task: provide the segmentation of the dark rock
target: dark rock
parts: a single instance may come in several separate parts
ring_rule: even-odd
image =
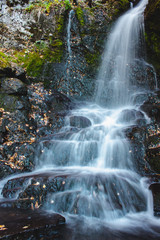
[[[159,144],[158,146],[154,145],[156,146],[151,147],[153,146],[148,147],[146,151],[146,156],[149,163],[152,169],[153,170],[158,173],[160,173],[160,148]],[[159,139],[158,135],[157,138]],[[160,142],[159,143],[160,145]]]
[[[68,110],[73,108],[75,104],[73,103],[69,97],[64,94],[61,93],[55,90],[51,95],[49,95],[47,102],[47,104],[51,110],[53,108],[55,112],[60,113],[60,112]]]
[[[6,67],[4,68],[0,68],[0,77],[13,77],[13,75],[12,68],[10,67]]]
[[[151,95],[148,100],[149,101],[144,102],[144,103],[141,107],[142,110],[155,122],[159,123],[160,121],[160,100],[159,93],[156,94],[152,95]]]
[[[59,214],[53,213],[47,213],[43,211],[38,210],[38,209],[33,211],[31,210],[25,210],[15,209],[7,207],[0,207],[1,215],[1,223],[5,226],[0,230],[4,230],[0,232],[0,238],[3,239],[17,239],[22,240],[20,239],[25,239],[27,240],[31,238],[34,239],[48,238],[49,237],[53,239],[61,240],[62,239],[61,232],[60,232],[65,222],[65,218]]]
[[[118,121],[122,122],[120,121],[127,123],[132,123],[133,125],[137,125],[141,126],[145,124],[146,124],[146,122],[145,117],[143,112],[136,110],[130,109],[132,110],[127,109],[129,110],[124,110],[122,111],[118,120]]]
[[[25,84],[20,80],[16,78],[7,78],[3,80],[1,84],[1,86],[3,93],[13,94],[22,95],[26,94],[27,90]]]
[[[144,160],[145,156],[145,144],[144,144],[146,137],[146,131],[145,127],[136,126],[132,126],[124,130],[124,132],[126,136],[129,140],[131,144],[130,147],[130,156],[133,160],[134,158],[134,163],[137,171],[141,174],[147,174],[145,173],[149,171],[149,168],[150,170],[148,162]]]
[[[20,79],[22,82],[26,83],[26,73],[24,69],[20,67],[13,63],[11,63],[12,73],[12,77]]]
[[[68,119],[70,119],[70,126],[80,128],[85,128],[91,126],[91,122],[88,118],[81,116],[72,116]]]
[[[148,62],[152,63],[156,70],[158,78],[158,88],[160,85],[160,74],[159,76],[160,68],[160,24],[159,26],[160,18],[160,4],[159,0],[149,0],[149,2],[146,8],[145,13],[145,38],[146,42],[147,54]]]
[[[7,77],[10,78],[17,78],[26,83],[27,79],[26,78],[26,74],[25,70],[16,64],[14,63],[10,63],[11,66],[10,67],[0,68],[0,77],[3,78]]]
[[[154,210],[154,215],[158,216],[159,218],[160,214],[160,182],[155,182],[157,183],[152,183],[149,188],[152,192],[153,196]]]
[[[25,108],[25,103],[22,101],[21,100],[19,97],[20,96],[15,96],[11,95],[13,96],[6,94],[1,94],[0,92],[0,108],[4,108],[5,111],[9,111],[12,112],[16,110],[20,110]]]
[[[13,7],[19,4],[22,5],[27,4],[25,3],[29,3],[29,0],[7,0],[6,2],[9,7]]]

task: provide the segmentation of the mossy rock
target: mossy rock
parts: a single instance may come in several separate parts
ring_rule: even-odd
[[[0,93],[0,108],[3,108],[5,112],[6,111],[13,112],[17,109],[20,109],[24,107],[22,102],[20,100],[18,96],[13,96],[6,94],[4,94]]]

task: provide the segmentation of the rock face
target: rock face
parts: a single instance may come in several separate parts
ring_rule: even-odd
[[[110,31],[110,25],[117,16],[129,7],[129,1],[102,1],[101,6],[93,0],[92,8],[88,8],[86,3],[79,1],[77,5],[71,5],[72,2],[68,5],[64,2],[59,3],[55,1],[48,2],[42,1],[38,3],[33,1],[8,0],[1,4],[1,8],[0,23],[1,27],[0,38],[0,45],[3,51],[0,55],[0,65],[4,67],[9,67],[12,61],[16,62],[26,68],[28,76],[34,77],[34,80],[44,82],[46,87],[51,87],[71,96],[75,95],[87,98],[92,98],[94,89],[94,82],[97,72],[98,66],[101,60],[100,57],[104,47],[104,41],[108,32]],[[69,22],[69,15],[71,8],[70,28],[68,28]]]
[[[160,1],[158,0],[149,0],[149,3],[146,9],[145,14],[145,24],[146,36],[145,34],[146,39],[147,49],[147,53],[148,61],[153,64],[153,65],[157,71],[158,79],[158,84],[160,84],[159,81],[160,64],[160,24],[159,26],[160,18]]]

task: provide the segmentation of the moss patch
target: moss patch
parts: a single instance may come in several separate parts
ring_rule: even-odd
[[[37,42],[35,45],[35,49],[34,49],[30,52],[28,54],[27,53],[23,59],[22,57],[23,67],[25,68],[28,75],[33,77],[37,77],[41,75],[43,70],[43,67],[46,62],[55,62],[53,63],[59,62],[62,60],[63,50],[63,42],[59,39],[55,39],[57,40],[53,40],[47,47],[44,43],[44,46],[42,43],[37,46]]]
[[[84,14],[82,9],[80,6],[76,8],[76,15],[79,22],[81,26],[84,26],[85,24],[84,18]]]
[[[10,57],[4,53],[0,51],[0,68],[3,68],[10,67],[10,65],[11,57]]]
[[[85,55],[86,62],[92,67],[97,67],[98,64],[100,59],[100,54],[98,51],[94,53],[87,52]]]

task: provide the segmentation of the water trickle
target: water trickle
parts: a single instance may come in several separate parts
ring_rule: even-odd
[[[71,10],[69,13],[68,21],[67,30],[67,48],[68,52],[67,65],[67,93],[69,96],[69,85],[70,73],[70,69],[72,60],[72,56],[71,43],[71,28],[72,20],[72,16],[74,12],[74,10]]]
[[[133,8],[133,2],[130,2],[130,8]]]

